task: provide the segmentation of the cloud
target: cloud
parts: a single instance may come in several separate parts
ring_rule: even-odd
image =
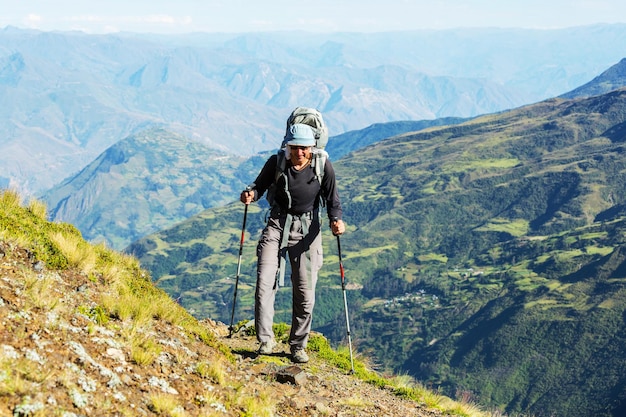
[[[26,27],[34,29],[39,27],[43,20],[42,16],[35,14],[28,14],[25,19],[25,23],[24,23]]]
[[[117,32],[121,30],[133,30],[166,31],[170,30],[175,31],[182,31],[194,24],[191,16],[175,16],[164,14],[134,15],[78,15],[65,17],[63,20],[74,25],[86,26],[91,28],[88,32],[108,33]]]

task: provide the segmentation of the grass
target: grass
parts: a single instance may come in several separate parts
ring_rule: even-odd
[[[224,385],[226,380],[227,368],[223,362],[218,360],[209,362],[206,361],[198,363],[194,372],[204,378],[210,379],[216,383],[220,385]]]
[[[463,160],[456,160],[452,163],[444,166],[444,172],[453,173],[464,172],[468,172],[476,170],[480,170],[489,171],[495,169],[505,169],[512,168],[518,165],[521,162],[516,158],[484,158],[486,159]]]
[[[83,238],[79,235],[62,231],[57,231],[50,234],[50,237],[52,241],[58,248],[60,252],[64,254],[68,262],[68,267],[71,267],[79,269],[89,274],[96,270],[98,255],[94,248],[82,239]]]
[[[275,411],[276,401],[266,392],[263,391],[256,394],[258,395],[254,397],[245,396],[239,402],[244,411],[241,414],[242,417],[271,417],[275,416]]]
[[[30,377],[33,373],[37,372],[37,370],[34,363],[30,361],[25,361],[22,359],[17,361],[12,359],[4,358],[0,362],[0,395],[5,396],[11,396],[15,395],[20,396],[25,395],[30,393],[35,385]]]
[[[364,408],[372,404],[365,399],[358,395],[354,395],[349,397],[342,400],[341,403],[355,409]]]
[[[100,306],[95,305],[91,307],[83,306],[79,306],[78,311],[79,313],[89,317],[92,321],[101,326],[105,326],[110,320],[110,318],[105,310]]]
[[[510,221],[506,219],[498,218],[494,218],[484,226],[477,228],[477,231],[505,232],[515,237],[518,237],[526,235],[529,229],[529,221],[522,219],[518,219],[514,221]]]
[[[138,334],[137,336],[132,338],[131,343],[131,359],[135,364],[143,366],[149,365],[153,363],[162,351],[162,347],[152,339],[145,335]]]
[[[447,263],[448,259],[445,255],[441,254],[432,253],[428,254],[421,255],[417,258],[423,263],[432,262],[434,261],[439,262],[443,264]]]
[[[183,408],[180,406],[178,398],[174,395],[162,393],[158,393],[150,396],[148,408],[152,411],[158,415],[162,415],[170,417],[183,417],[186,415]]]
[[[29,269],[19,271],[22,276],[25,295],[31,306],[37,308],[48,311],[53,310],[59,305],[59,295],[51,291],[53,284],[52,280],[49,276],[44,277],[40,277],[33,271]]]

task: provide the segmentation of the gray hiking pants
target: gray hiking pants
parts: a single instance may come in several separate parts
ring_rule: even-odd
[[[289,343],[291,350],[306,348],[311,327],[313,310],[315,301],[315,288],[317,281],[317,274],[323,263],[320,222],[317,213],[308,213],[301,216],[293,216],[289,233],[286,250],[291,267],[292,299],[292,319]],[[282,232],[286,219],[284,215],[270,217],[257,246],[258,263],[257,268],[257,280],[255,296],[255,325],[258,342],[266,342],[274,337],[272,327],[273,323],[275,295],[278,288],[277,276],[281,246]],[[308,233],[302,233],[308,229]]]

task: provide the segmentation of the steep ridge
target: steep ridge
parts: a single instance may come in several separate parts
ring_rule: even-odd
[[[626,85],[626,57],[618,63],[602,73],[589,82],[567,93],[560,96],[562,98],[578,98],[604,94],[622,87]]]

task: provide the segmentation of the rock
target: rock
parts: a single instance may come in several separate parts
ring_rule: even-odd
[[[295,385],[301,385],[306,379],[306,375],[304,371],[298,366],[293,365],[285,368],[279,369],[276,373],[276,380],[281,383],[291,383]]]

